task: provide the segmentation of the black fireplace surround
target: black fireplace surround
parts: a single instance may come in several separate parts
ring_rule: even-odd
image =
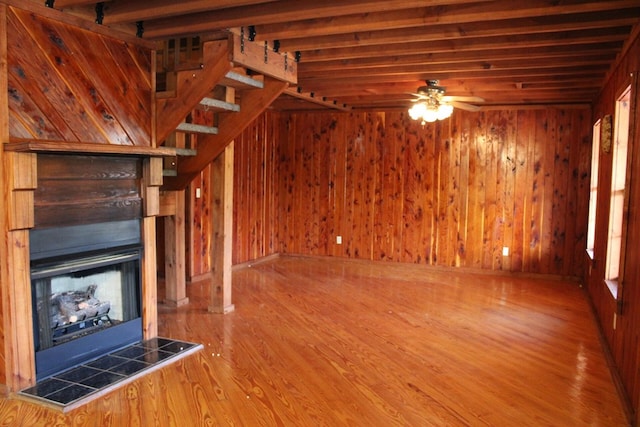
[[[140,219],[39,229],[30,231],[31,280],[36,373],[37,381],[136,342],[142,340],[141,297],[141,275],[142,243]]]

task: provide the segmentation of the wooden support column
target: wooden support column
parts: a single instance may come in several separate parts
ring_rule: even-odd
[[[158,333],[157,312],[157,258],[156,235],[156,217],[160,212],[159,187],[162,183],[162,157],[152,157],[144,159],[143,168],[142,193],[144,197],[144,216],[142,220],[142,236],[144,248],[142,263],[142,305],[143,339],[149,339],[156,337]]]
[[[142,229],[144,249],[142,264],[142,305],[143,339],[149,339],[157,337],[158,333],[157,312],[157,271],[156,264],[157,260],[156,255],[156,221],[155,217],[145,217],[142,221]]]
[[[4,367],[6,391],[16,391],[34,385],[36,380],[31,293],[29,241],[29,230],[34,224],[34,199],[33,195],[37,182],[36,154],[4,152],[2,156],[2,176],[4,208],[2,212],[2,220],[4,236],[0,269],[2,271],[0,291],[2,302],[2,326]]]
[[[6,204],[7,186],[5,182],[4,173],[0,170],[0,296],[0,359],[5,362],[0,364],[0,394],[5,395],[7,391],[7,374],[10,368],[6,354],[11,345],[5,332],[9,315],[7,311],[8,300],[6,296],[9,280],[7,254],[8,234],[6,224],[7,208]],[[9,141],[8,116],[8,88],[7,45],[7,6],[0,3],[0,165],[4,164],[4,154],[3,144]]]
[[[233,140],[213,162],[211,190],[212,194],[212,204],[211,208],[213,224],[213,229],[211,259],[211,267],[212,281],[209,311],[216,313],[228,313],[234,310],[232,302],[232,261],[233,205],[234,144]]]
[[[177,191],[166,192],[165,197],[170,197],[173,202],[174,210],[173,215],[164,217],[165,241],[165,303],[176,307],[188,304],[189,300],[186,296],[186,274],[185,259],[186,255],[185,244],[185,190]]]

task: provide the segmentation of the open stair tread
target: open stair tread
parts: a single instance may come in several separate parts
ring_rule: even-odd
[[[260,89],[264,88],[264,82],[243,74],[233,71],[229,71],[225,76],[220,83],[220,85],[234,88],[239,90],[246,89]]]
[[[241,107],[237,104],[227,102],[217,99],[206,97],[200,101],[200,105],[207,110],[220,111],[239,112]]]
[[[181,132],[190,133],[209,134],[214,135],[218,133],[218,128],[216,127],[209,126],[190,123],[183,123],[185,122],[179,124],[176,130]]]

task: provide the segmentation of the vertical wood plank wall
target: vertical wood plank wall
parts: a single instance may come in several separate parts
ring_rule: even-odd
[[[587,109],[550,109],[500,110],[475,113],[456,111],[451,119],[423,126],[409,119],[404,112],[283,114],[286,128],[279,133],[280,218],[279,223],[280,253],[323,255],[499,271],[507,271],[577,277],[583,273],[589,176],[591,110]],[[503,246],[509,246],[510,256],[503,256]],[[342,236],[342,246],[336,243],[336,235]],[[252,155],[243,160],[250,167]],[[250,233],[242,241],[251,243]]]
[[[606,258],[609,202],[609,190],[611,185],[612,163],[612,153],[604,153],[600,150],[599,176],[598,181],[599,195],[597,200],[594,257],[595,261],[590,272],[586,270],[585,281],[588,285],[588,291],[613,359],[614,364],[628,398],[628,403],[637,417],[640,406],[640,355],[638,351],[640,340],[640,251],[636,243],[640,238],[640,218],[638,214],[640,195],[640,186],[638,182],[640,174],[640,87],[632,87],[630,143],[631,169],[627,171],[629,186],[628,190],[630,202],[626,240],[627,239],[624,270],[624,281],[622,291],[622,311],[616,315],[614,327],[614,317],[617,305],[604,283],[604,262]],[[615,119],[616,102],[621,91],[634,82],[633,74],[637,76],[640,69],[640,37],[636,34],[636,38],[622,57],[603,89],[594,107],[593,122],[609,114]]]

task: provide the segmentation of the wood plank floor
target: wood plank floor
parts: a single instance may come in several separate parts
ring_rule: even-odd
[[[160,307],[160,335],[204,344],[205,350],[165,367],[65,415],[44,407],[12,399],[0,399],[0,426],[368,426],[626,426],[623,411],[605,362],[591,314],[581,289],[575,283],[438,272],[415,266],[383,265],[325,259],[284,257],[233,272],[235,312],[223,316],[206,312],[208,283],[193,283],[187,289],[192,304],[176,309]]]

